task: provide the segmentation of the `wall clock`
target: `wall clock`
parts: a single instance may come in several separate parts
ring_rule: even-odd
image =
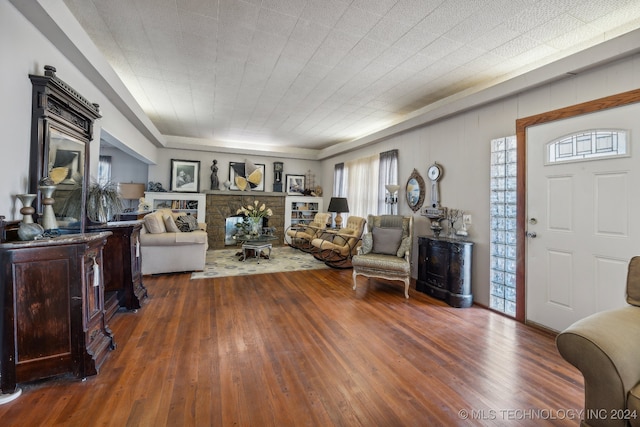
[[[442,167],[436,163],[434,161],[434,165],[429,166],[427,174],[429,179],[432,181],[437,181],[441,179],[443,172]]]

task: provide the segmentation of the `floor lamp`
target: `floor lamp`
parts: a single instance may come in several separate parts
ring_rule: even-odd
[[[348,203],[346,198],[338,197],[331,197],[329,205],[328,212],[336,213],[335,221],[336,229],[342,229],[342,221],[341,213],[348,213],[349,211]]]
[[[399,185],[391,184],[387,184],[385,187],[388,193],[384,200],[386,204],[390,205],[390,214],[396,214],[395,209],[393,208],[397,207],[398,200],[396,192],[397,193],[401,187]]]

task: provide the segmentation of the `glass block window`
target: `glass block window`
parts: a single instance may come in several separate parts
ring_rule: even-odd
[[[548,143],[546,151],[547,155],[546,164],[571,161],[582,161],[595,159],[605,157],[618,157],[627,156],[627,131],[621,130],[589,130],[569,135]]]
[[[490,278],[491,282],[490,291],[490,307],[513,317],[516,313],[516,193],[517,164],[516,157],[516,136],[510,136],[491,141],[491,158],[490,245]]]

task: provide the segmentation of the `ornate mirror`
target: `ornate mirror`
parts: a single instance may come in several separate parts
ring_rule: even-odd
[[[39,191],[39,182],[48,176],[56,186],[52,194],[55,219],[60,228],[83,232],[85,228],[85,198],[89,175],[89,144],[93,135],[93,121],[100,117],[97,104],[92,104],[56,76],[54,67],[46,66],[44,76],[36,75],[29,75],[33,85],[32,108],[32,120],[29,191],[38,195],[36,206],[36,217],[43,213],[43,196]]]
[[[425,195],[425,183],[418,171],[414,169],[407,182],[406,189],[406,196],[407,202],[409,206],[414,212],[420,209],[424,201]]]

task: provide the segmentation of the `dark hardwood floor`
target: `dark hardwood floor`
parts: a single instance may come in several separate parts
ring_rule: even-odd
[[[482,308],[455,309],[412,289],[409,300],[405,300],[400,283],[360,278],[357,292],[352,290],[350,270],[320,270],[190,281],[190,274],[144,277],[150,297],[139,312],[118,312],[110,324],[118,344],[97,375],[82,381],[64,378],[22,385],[23,396],[0,407],[0,426],[435,426],[474,425],[577,426],[583,403],[582,375],[558,356],[553,336]]]

